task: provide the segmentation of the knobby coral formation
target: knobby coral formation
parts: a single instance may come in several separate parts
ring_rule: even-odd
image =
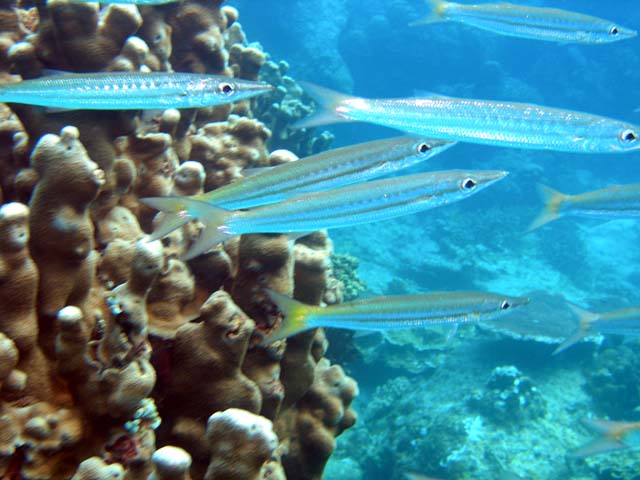
[[[179,259],[202,228],[197,222],[189,223],[160,241],[148,242],[146,235],[158,220],[156,212],[138,202],[143,196],[192,195],[224,185],[243,175],[244,169],[282,163],[321,146],[310,147],[310,132],[288,144],[299,151],[269,151],[270,127],[285,133],[292,118],[286,102],[270,105],[266,125],[254,117],[248,100],[236,104],[196,110],[168,110],[151,119],[134,112],[48,111],[24,105],[2,106],[0,112],[0,354],[0,477],[30,479],[249,479],[320,478],[337,436],[356,421],[350,405],[358,390],[354,381],[323,357],[328,345],[321,329],[288,340],[262,345],[261,340],[280,324],[277,312],[263,291],[267,287],[309,303],[340,302],[343,286],[331,274],[332,243],[325,233],[318,232],[295,243],[281,235],[245,235],[186,263]],[[256,80],[267,57],[259,47],[247,43],[235,9],[217,2],[190,1],[158,7],[86,4],[56,0],[27,11],[8,6],[1,12],[7,26],[0,36],[0,64],[7,81],[38,77],[44,68],[89,72],[106,70],[206,72]]]

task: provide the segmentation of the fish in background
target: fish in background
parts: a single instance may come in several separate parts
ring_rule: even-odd
[[[25,104],[60,109],[112,110],[139,110],[179,108],[199,108],[225,104],[245,99],[271,91],[273,87],[267,83],[214,75],[179,72],[100,72],[98,73],[61,73],[0,85],[0,102]]]
[[[512,297],[500,294],[483,292],[432,292],[424,294],[377,297],[323,307],[304,304],[272,290],[265,290],[280,311],[283,317],[280,327],[262,342],[267,343],[283,339],[312,328],[325,327],[372,331],[382,331],[474,322],[500,317],[529,302],[529,298]]]
[[[157,5],[161,5],[171,3],[176,3],[183,0],[100,0],[99,3],[104,4],[114,4],[137,5],[150,5],[152,6]],[[95,0],[69,0],[73,3],[96,3]]]
[[[640,422],[634,422],[616,421],[597,419],[586,419],[582,421],[586,427],[599,435],[590,442],[572,452],[570,456],[579,457],[585,457],[640,446]]]
[[[401,130],[409,133],[448,140],[509,147],[561,151],[577,153],[620,153],[640,149],[640,127],[625,122],[586,113],[524,103],[447,97],[434,94],[420,98],[370,99],[345,95],[307,82],[299,82],[310,96],[317,102],[321,109],[294,124],[297,129],[345,121],[362,121]]]
[[[580,319],[579,328],[559,346],[551,353],[555,355],[567,349],[582,339],[590,335],[597,334],[613,334],[627,336],[640,336],[640,307],[632,307],[601,313],[596,313],[588,311],[574,305],[568,304]]]
[[[372,141],[326,151],[284,164],[259,170],[259,172],[203,194],[187,197],[190,199],[208,203],[226,209],[244,209],[278,202],[300,194],[327,190],[365,181],[404,169],[425,161],[449,148],[456,143],[440,140],[404,136]],[[159,239],[195,218],[187,213],[187,207],[180,197],[172,197],[176,201],[170,204],[171,210],[167,210],[152,234],[150,240]]]
[[[545,205],[539,216],[533,221],[528,230],[532,231],[558,218],[566,216],[594,217],[603,219],[634,218],[640,217],[640,184],[631,184],[611,187],[575,195],[564,194],[544,185],[538,185],[539,193]]]
[[[276,203],[245,211],[235,210],[226,210],[210,204],[187,198],[157,197],[139,200],[150,207],[160,210],[175,211],[175,202],[182,202],[186,214],[199,219],[205,226],[199,237],[183,257],[188,260],[203,253],[209,248],[234,236],[252,233],[278,233],[309,232],[327,228],[345,227],[398,217],[445,205],[471,196],[506,176],[506,171],[473,171],[451,170],[401,176],[348,186],[337,189],[301,195]]]
[[[635,37],[637,32],[608,20],[584,14],[552,8],[535,7],[506,3],[467,5],[441,0],[426,0],[432,10],[427,16],[410,24],[410,26],[450,21],[457,22],[502,35],[529,39],[567,43],[595,44],[608,43]]]
[[[441,479],[429,476],[428,476],[413,472],[406,472],[404,473],[406,480],[441,480]]]

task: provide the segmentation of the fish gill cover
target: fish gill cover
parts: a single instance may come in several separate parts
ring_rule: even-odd
[[[0,140],[0,477],[11,479],[321,479],[636,479],[639,427],[638,280],[638,133],[640,96],[639,11],[631,0],[612,2],[522,1],[520,5],[408,1],[130,1],[97,3],[54,0],[2,4],[1,100]],[[235,233],[212,222],[217,188],[231,184],[248,231],[187,261],[185,256],[207,232]],[[439,197],[424,184],[414,188],[415,179],[437,178],[436,191],[476,192],[479,172],[500,172],[501,181],[460,202],[409,215],[406,205],[430,205]],[[383,125],[420,135],[404,144],[426,158],[404,171],[404,154],[379,152],[371,144],[318,157],[313,154],[399,135]],[[302,80],[339,92],[326,97],[320,120],[367,120],[320,128],[294,128],[318,110]],[[304,222],[312,229],[336,225],[326,218],[339,219],[342,230],[298,232]],[[468,171],[452,183],[431,172]],[[402,328],[428,318],[445,327]],[[170,200],[168,211],[158,214],[151,199]],[[283,340],[291,324],[309,329]],[[370,224],[356,225],[354,214],[362,210]],[[257,205],[283,200],[264,215]],[[315,312],[317,324],[303,324],[308,311]],[[401,218],[390,219],[390,208],[400,205]],[[323,180],[322,194],[305,185]],[[243,191],[258,201],[243,206]],[[273,226],[266,235],[257,221]]]

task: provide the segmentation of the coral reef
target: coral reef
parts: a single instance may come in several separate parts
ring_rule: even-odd
[[[215,413],[208,418],[206,435],[211,447],[211,461],[204,477],[205,480],[227,479],[232,480],[257,480],[264,477],[262,471],[267,461],[271,456],[278,445],[278,438],[273,431],[272,423],[265,418],[243,410],[230,408],[224,411]]]
[[[278,432],[287,432],[290,439],[287,454],[282,457],[283,464],[289,478],[320,479],[326,463],[335,448],[335,437],[355,424],[356,416],[350,406],[358,391],[355,381],[345,375],[343,369],[331,364],[325,357],[316,364],[314,381],[311,387],[297,403],[295,407],[289,410],[279,421]]]
[[[521,371],[515,366],[498,366],[491,372],[484,389],[471,395],[467,400],[471,409],[479,411],[487,420],[513,428],[518,423],[542,417],[546,414],[546,403],[541,395],[530,379],[523,375]]]
[[[343,301],[350,301],[356,299],[361,292],[365,291],[367,287],[366,282],[359,278],[356,271],[359,265],[359,260],[354,256],[346,254],[333,254],[331,258],[332,269],[333,275],[337,281],[342,283]]]
[[[334,438],[356,422],[350,404],[357,391],[356,383],[324,358],[328,343],[321,332],[309,332],[290,340],[262,346],[261,341],[278,323],[277,312],[264,293],[265,286],[312,303],[341,301],[343,285],[330,275],[331,242],[325,233],[316,233],[295,244],[284,235],[254,235],[241,237],[186,263],[179,259],[202,228],[193,221],[160,241],[148,242],[147,235],[161,217],[138,201],[145,196],[197,194],[233,182],[247,168],[275,165],[298,158],[293,151],[270,149],[270,126],[255,118],[249,101],[213,108],[155,113],[78,111],[58,112],[16,104],[0,108],[0,474],[1,478],[166,480],[295,478],[310,457],[309,474],[318,479],[335,445]],[[189,1],[160,7],[85,4],[56,0],[27,11],[12,7],[1,11],[0,66],[7,82],[40,76],[45,68],[87,72],[108,71],[193,71],[257,79],[268,55],[248,42],[238,21],[239,11],[218,2]],[[277,132],[288,131],[293,117],[281,116]],[[308,152],[309,142],[300,138],[290,145]],[[318,140],[314,148],[327,146]]]
[[[272,134],[268,142],[269,147],[273,149],[288,149],[303,157],[311,155],[327,149],[333,140],[333,135],[327,131],[322,131],[319,135],[315,135],[314,129],[297,129],[292,127],[293,123],[305,117],[313,112],[314,108],[310,100],[293,78],[287,75],[289,64],[285,61],[276,62],[267,58],[266,62],[261,71],[261,79],[276,87],[275,90],[255,100],[255,112],[269,128]]]
[[[637,418],[638,412],[637,408],[640,403],[640,392],[636,387],[638,380],[640,364],[640,357],[635,346],[631,344],[605,348],[598,352],[594,357],[592,363],[585,370],[585,389],[594,399],[595,412],[601,416],[607,415],[611,418],[623,418],[632,420]]]

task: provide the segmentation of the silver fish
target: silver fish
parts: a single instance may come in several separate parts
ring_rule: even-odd
[[[640,422],[615,421],[591,418],[583,420],[584,425],[590,430],[599,435],[591,441],[571,453],[571,456],[583,458],[589,456],[636,447],[640,447]]]
[[[592,16],[554,8],[545,8],[505,3],[468,5],[440,0],[428,0],[431,10],[430,15],[409,25],[426,24],[450,21],[457,22],[502,35],[529,39],[569,43],[594,44],[608,43],[635,37],[637,32],[611,21]]]
[[[431,139],[421,139],[404,136],[357,144],[330,150],[267,169],[206,193],[189,197],[190,199],[208,203],[226,209],[244,209],[277,202],[301,194],[321,191],[361,182],[404,169],[426,160],[448,149],[454,142]],[[151,236],[150,240],[158,239],[195,218],[186,213],[186,207],[179,197],[174,197],[176,201],[172,205],[164,201],[165,214]]]
[[[323,307],[303,304],[286,296],[267,289],[268,295],[282,313],[283,319],[279,328],[264,341],[271,342],[282,339],[312,328],[323,327],[342,328],[356,330],[376,330],[380,331],[440,325],[456,325],[461,323],[476,322],[499,317],[529,302],[527,298],[514,297],[498,294],[482,292],[433,292],[425,294],[378,297]]]
[[[605,219],[628,218],[640,218],[640,183],[616,186],[576,195],[566,195],[542,184],[538,186],[539,192],[545,204],[542,213],[530,224],[529,231],[534,230],[549,222],[561,217],[570,216],[592,217]]]
[[[551,353],[555,355],[567,349],[582,339],[590,335],[597,334],[613,334],[631,336],[640,336],[640,307],[631,307],[608,312],[598,313],[591,312],[574,305],[568,304],[580,320],[579,326],[577,330]]]
[[[154,72],[150,73],[132,72],[102,72],[98,73],[65,73],[26,80],[16,83],[0,85],[0,102],[25,104],[64,109],[114,110],[164,109],[173,108],[198,108],[229,103],[259,95],[271,91],[273,87],[265,83],[214,75],[176,72]]]
[[[141,199],[142,203],[160,210],[172,209],[176,201],[183,202],[185,214],[198,219],[206,225],[198,239],[185,256],[186,260],[202,253],[212,246],[236,235],[252,233],[276,233],[309,232],[321,229],[344,227],[397,217],[445,205],[471,196],[506,176],[506,171],[468,171],[452,170],[410,175],[380,180],[294,197],[281,202],[245,211],[230,211],[202,202],[185,198],[160,197]]]
[[[640,148],[640,127],[620,121],[586,113],[524,103],[444,97],[435,95],[423,98],[371,99],[347,96],[306,82],[300,82],[308,93],[324,109],[296,123],[299,128],[346,121],[363,121],[397,129],[410,133],[448,140],[521,148],[563,151],[578,153],[614,153],[634,151]]]

